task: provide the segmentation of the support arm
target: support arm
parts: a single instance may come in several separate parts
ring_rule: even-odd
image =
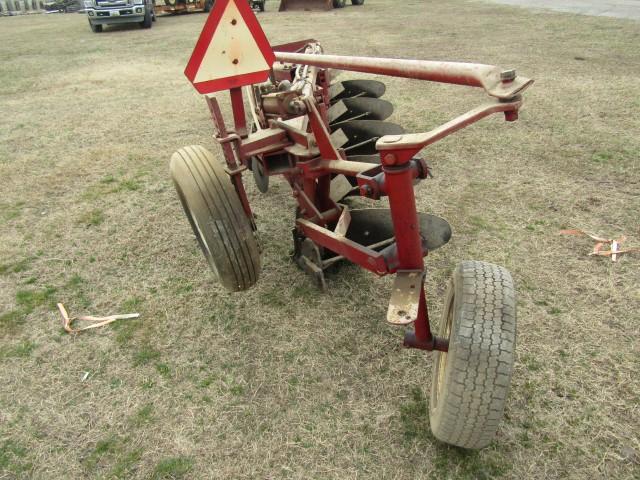
[[[502,71],[499,67],[489,65],[468,63],[396,59],[368,57],[358,57],[281,52],[275,51],[275,56],[277,61],[328,68],[399,77],[470,86],[481,87],[490,95],[500,99],[510,99],[521,93],[533,83],[531,79],[516,76],[515,70]]]

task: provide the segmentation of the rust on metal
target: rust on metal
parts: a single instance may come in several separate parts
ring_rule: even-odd
[[[515,100],[509,101],[496,101],[479,106],[428,132],[424,133],[383,136],[376,144],[377,151],[387,151],[410,150],[414,153],[431,144],[451,134],[488,116],[495,113],[517,111],[523,102],[517,96]]]
[[[430,252],[446,244],[451,236],[451,228],[445,219],[417,211],[414,186],[430,176],[430,167],[417,154],[424,148],[492,114],[503,114],[508,122],[516,120],[522,104],[521,94],[534,82],[514,71],[483,64],[325,55],[321,46],[313,39],[277,46],[269,81],[243,89],[230,89],[234,129],[227,130],[217,100],[207,97],[215,129],[215,139],[220,143],[230,174],[247,215],[254,221],[239,173],[255,164],[265,181],[272,175],[283,174],[299,207],[294,230],[294,260],[322,290],[326,289],[325,269],[343,260],[350,261],[378,275],[395,274],[386,320],[393,325],[413,325],[413,330],[405,334],[404,345],[411,348],[447,351],[449,341],[431,334],[424,281],[425,277],[424,257]],[[386,86],[377,80],[351,80],[332,82],[332,69],[346,70],[482,88],[492,99],[427,132],[409,134],[401,126],[385,121],[394,110],[389,102],[379,99],[385,92]],[[341,202],[347,195],[357,195],[374,200],[388,197],[389,209],[349,209]],[[246,125],[243,92],[247,94],[255,128],[250,132]]]
[[[510,99],[521,93],[533,83],[531,79],[516,76],[512,80],[504,82],[501,78],[501,69],[495,66],[471,63],[394,59],[370,57],[353,57],[333,55],[311,55],[307,54],[275,51],[276,61],[327,68],[331,68],[366,73],[470,86],[483,88],[488,94],[500,99]]]
[[[412,323],[417,319],[424,276],[423,270],[414,270],[412,271],[397,271],[392,288],[391,296],[387,313],[387,322],[394,325],[406,325]]]

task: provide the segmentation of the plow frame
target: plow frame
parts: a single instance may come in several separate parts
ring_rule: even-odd
[[[502,113],[507,121],[516,121],[522,102],[520,95],[533,81],[488,65],[324,55],[313,39],[274,47],[277,62],[271,70],[271,79],[286,78],[294,66],[302,72],[302,80],[284,104],[275,102],[269,112],[263,106],[273,99],[256,87],[230,89],[234,129],[228,130],[216,97],[206,97],[215,129],[215,139],[221,146],[229,174],[248,218],[253,222],[253,215],[242,181],[242,173],[251,167],[252,156],[280,155],[289,159],[274,172],[265,167],[269,175],[280,174],[286,179],[298,204],[299,215],[295,223],[295,234],[336,254],[338,259],[346,259],[378,275],[396,274],[386,320],[395,325],[414,325],[414,330],[405,333],[404,346],[426,350],[448,351],[448,340],[434,336],[430,327],[424,282],[425,278],[424,253],[414,191],[415,184],[429,176],[429,168],[423,159],[416,157],[420,150],[492,114]],[[375,142],[380,159],[380,165],[348,161],[344,151],[332,145],[327,116],[331,72],[333,68],[483,88],[492,99],[428,132],[422,133],[383,136]],[[350,220],[348,207],[331,198],[331,179],[335,174],[357,179],[357,194],[372,199],[388,196],[397,249],[390,251],[380,251],[353,241],[345,236]],[[248,98],[256,131],[250,132],[246,121],[245,92]],[[282,107],[293,113],[282,115]]]

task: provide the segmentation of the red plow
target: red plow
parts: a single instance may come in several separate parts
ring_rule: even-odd
[[[454,272],[446,294],[443,317],[437,334],[431,331],[424,285],[425,273],[424,256],[449,242],[452,232],[447,220],[416,210],[414,188],[430,177],[430,167],[418,153],[428,146],[492,114],[502,114],[508,122],[517,120],[523,93],[533,82],[513,71],[481,64],[326,55],[316,40],[306,40],[270,48],[253,14],[242,0],[217,1],[185,73],[201,93],[229,89],[233,116],[232,126],[228,126],[215,96],[205,96],[214,125],[215,138],[225,155],[222,163],[201,146],[186,147],[173,154],[170,171],[186,214],[204,254],[219,281],[231,291],[247,290],[259,280],[260,248],[252,212],[241,176],[250,169],[260,191],[267,192],[271,176],[281,175],[289,185],[298,206],[293,225],[294,260],[322,290],[326,289],[325,270],[338,262],[349,261],[378,275],[395,275],[386,321],[405,329],[404,346],[436,352],[430,407],[431,428],[439,440],[466,448],[482,448],[492,440],[501,418],[513,368],[516,328],[516,302],[512,277],[504,268],[480,261],[461,262]],[[385,93],[385,84],[372,79],[333,81],[331,73],[333,69],[476,87],[488,97],[482,104],[425,133],[407,133],[401,126],[387,121],[394,107],[380,97]],[[390,208],[350,209],[349,196],[358,196],[374,201],[387,196]],[[243,22],[250,31],[254,44],[234,28]],[[247,44],[262,52],[262,60],[247,53]]]

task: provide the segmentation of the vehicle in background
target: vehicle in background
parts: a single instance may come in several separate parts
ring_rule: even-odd
[[[200,11],[209,12],[213,7],[215,0],[156,0],[164,4],[156,4],[154,0],[85,0],[84,5],[92,31],[97,33],[102,31],[103,25],[129,23],[139,23],[142,28],[151,28],[152,22],[156,20],[156,13],[164,13],[173,14],[194,11]],[[248,0],[251,8],[265,11],[265,0]],[[50,3],[62,4],[64,2],[73,2],[77,0],[54,0]]]
[[[253,9],[257,9],[262,12],[266,11],[265,10],[265,4],[266,0],[249,0],[250,5]]]
[[[78,0],[46,0],[43,4],[45,11],[50,12],[65,12],[63,13],[72,12],[77,12],[80,8],[80,4]]]
[[[346,0],[281,0],[279,11],[305,11],[326,10],[330,10],[334,8],[343,8],[346,4]],[[359,6],[364,4],[364,0],[351,0],[351,4],[355,6]]]
[[[92,31],[98,33],[102,31],[104,25],[110,25],[128,23],[137,23],[143,28],[150,28],[155,20],[154,0],[85,0],[85,9],[87,13],[89,23]]]
[[[165,13],[172,14],[195,11],[202,11],[206,13],[210,11],[214,4],[214,0],[158,0],[155,7],[156,13]]]
[[[179,13],[193,11],[201,11],[208,13],[212,8],[216,0],[157,0],[156,9],[157,12],[172,13]],[[248,2],[253,9],[257,9],[261,11],[265,10],[265,0],[248,0]]]

